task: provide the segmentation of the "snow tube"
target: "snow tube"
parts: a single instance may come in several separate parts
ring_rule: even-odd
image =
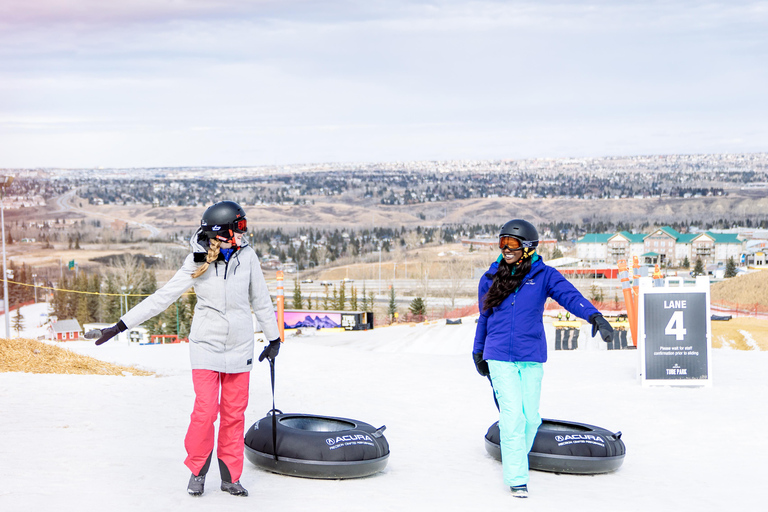
[[[352,419],[303,414],[286,414],[279,411],[275,414],[277,455],[273,449],[272,418],[270,414],[251,425],[245,437],[245,454],[249,461],[262,469],[286,475],[322,479],[340,479],[365,477],[383,470],[389,457],[389,445],[383,434],[385,427],[376,428],[369,424]]]
[[[586,424],[557,420],[543,419],[528,457],[530,469],[559,473],[580,474],[593,474],[606,473],[618,469],[623,462],[626,450],[620,432],[614,433],[602,428]],[[498,420],[489,428],[485,437],[486,451],[497,460],[501,460],[500,435]]]

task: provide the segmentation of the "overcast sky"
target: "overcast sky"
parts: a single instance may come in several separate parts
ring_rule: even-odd
[[[591,1],[337,0],[0,0],[0,167],[126,167],[517,158],[768,151],[768,1]]]

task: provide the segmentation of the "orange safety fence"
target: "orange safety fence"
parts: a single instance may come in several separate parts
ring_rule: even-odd
[[[758,303],[747,304],[743,303],[738,303],[720,300],[715,301],[711,301],[711,308],[713,312],[721,313],[725,313],[742,316],[768,316],[768,306],[762,305]]]

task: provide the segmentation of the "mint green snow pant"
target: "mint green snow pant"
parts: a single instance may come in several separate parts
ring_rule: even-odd
[[[527,484],[529,479],[528,454],[532,447],[541,419],[539,412],[543,364],[532,362],[508,362],[487,360],[495,395],[499,405],[500,415],[499,420],[503,473],[505,485],[514,486]]]

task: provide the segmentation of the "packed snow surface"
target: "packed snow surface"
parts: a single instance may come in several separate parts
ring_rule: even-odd
[[[613,473],[593,476],[562,475],[531,471],[529,500],[516,500],[502,481],[501,464],[485,453],[484,434],[497,417],[488,381],[476,374],[470,354],[475,325],[471,318],[456,326],[439,323],[378,328],[367,332],[317,333],[288,337],[276,361],[276,403],[283,412],[349,417],[387,428],[385,433],[392,450],[386,470],[368,478],[337,481],[304,479],[268,473],[246,461],[241,481],[251,494],[245,499],[220,492],[218,468],[213,464],[203,497],[188,497],[183,441],[194,398],[186,344],[152,346],[113,342],[97,347],[90,341],[61,343],[72,350],[113,362],[155,371],[157,377],[56,375],[0,373],[0,510],[5,512],[34,510],[123,511],[268,510],[357,511],[535,510],[540,511],[709,511],[762,509],[768,445],[763,439],[768,418],[768,353],[755,351],[713,350],[711,388],[642,387],[638,380],[638,351],[607,351],[597,343],[584,343],[579,351],[550,351],[543,384],[541,410],[543,417],[589,423],[620,432],[628,450],[622,467]],[[256,365],[251,375],[250,405],[246,414],[246,428],[265,415],[272,405],[267,362]]]

